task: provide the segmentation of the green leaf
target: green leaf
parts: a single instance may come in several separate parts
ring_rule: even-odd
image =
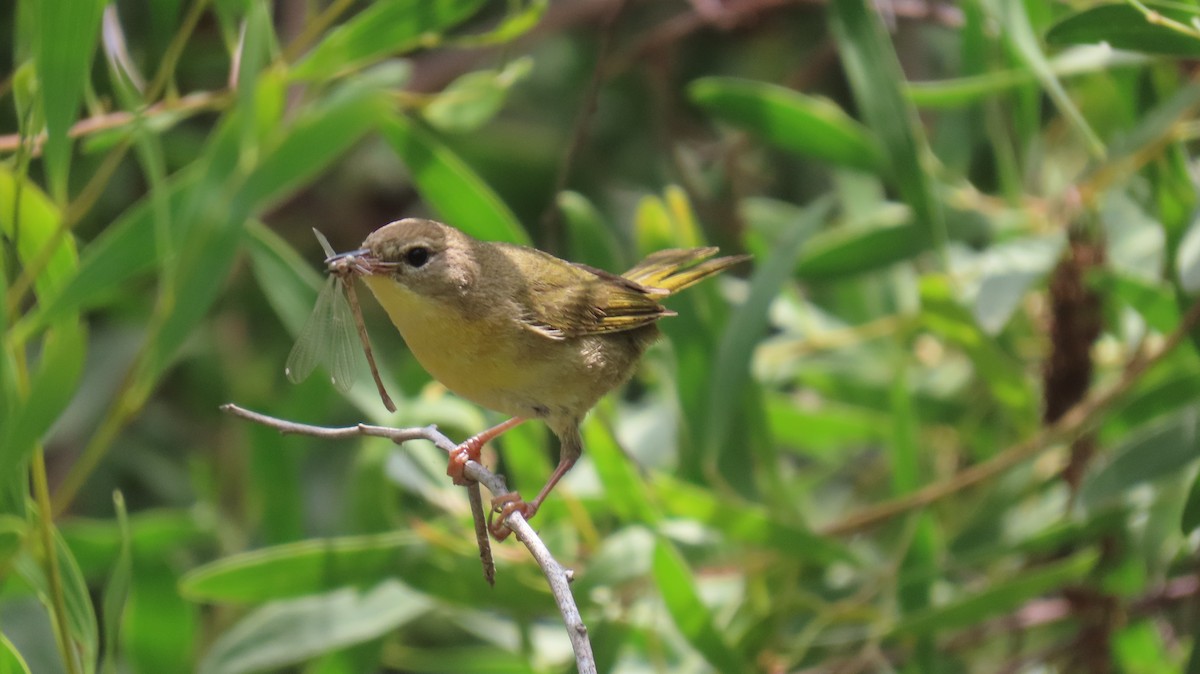
[[[1105,43],[1112,48],[1153,54],[1184,57],[1200,57],[1200,38],[1160,23],[1152,23],[1145,14],[1131,3],[1115,3],[1091,7],[1066,17],[1050,28],[1045,37],[1048,44],[1055,45]],[[1197,29],[1193,23],[1200,15],[1196,7],[1184,4],[1147,1],[1143,3],[1149,10],[1157,13],[1166,20],[1175,21],[1194,33]]]
[[[123,612],[126,606],[132,582],[132,538],[123,496],[120,491],[116,491],[113,496],[117,522],[120,533],[120,549],[103,596],[103,615],[104,637],[103,660],[101,670],[103,674],[117,674],[117,646]]]
[[[971,76],[932,81],[909,82],[906,89],[909,100],[921,108],[936,109],[964,107],[978,103],[985,99],[1005,94],[1016,88],[1037,82],[1036,77],[1027,69],[1012,70],[996,70]],[[1060,78],[1145,64],[1149,59],[1140,55],[1116,51],[1104,46],[1089,46],[1072,47],[1048,61],[1051,72]]]
[[[1119,498],[1128,490],[1138,485],[1164,478],[1176,477],[1182,469],[1196,461],[1197,434],[1200,421],[1200,408],[1193,406],[1151,425],[1127,438],[1112,453],[1112,460],[1098,472],[1086,479],[1080,491],[1081,500],[1090,507],[1095,507],[1109,500]]]
[[[30,674],[30,670],[22,657],[13,644],[5,637],[3,633],[0,633],[0,674]]]
[[[387,580],[365,591],[345,589],[321,595],[271,603],[253,612],[218,639],[199,667],[200,674],[237,674],[294,665],[321,654],[381,636],[426,614],[433,606],[428,599],[394,580]]]
[[[69,130],[76,120],[82,95],[90,79],[91,63],[99,35],[100,20],[105,2],[101,0],[44,0],[35,4],[37,8],[36,65],[47,130],[45,157],[49,183],[56,202],[65,203],[67,199],[70,147]]]
[[[1194,479],[1188,493],[1183,512],[1181,516],[1180,529],[1185,536],[1188,535],[1200,525],[1200,474]]]
[[[653,575],[660,594],[673,621],[689,644],[707,660],[715,669],[723,674],[739,674],[750,670],[742,659],[731,647],[717,628],[708,607],[701,601],[692,572],[680,554],[669,541],[660,537],[654,551],[653,564]]]
[[[484,0],[382,0],[375,3],[329,33],[293,70],[294,77],[315,81],[330,80],[335,75],[360,68],[389,56],[402,54],[424,46],[431,46],[439,41],[443,32],[469,18],[484,4]]]
[[[921,238],[932,243],[936,250],[942,251],[947,239],[945,217],[924,159],[930,152],[914,109],[904,95],[902,87],[905,80],[889,38],[876,13],[864,0],[838,0],[831,4],[830,18],[841,56],[841,61],[854,93],[854,97],[870,129],[883,144],[887,174],[895,183],[904,202],[912,209],[914,222],[921,228]]]
[[[569,259],[587,264],[604,270],[615,271],[629,266],[622,248],[611,227],[591,202],[582,194],[571,191],[563,191],[557,197],[557,203],[566,226],[568,245],[571,252]]]
[[[644,479],[639,472],[637,466],[622,450],[612,433],[602,420],[611,417],[612,407],[608,401],[602,401],[596,414],[582,424],[583,444],[604,488],[605,499],[614,515],[626,522],[656,522],[660,517],[659,511],[652,503]]]
[[[200,610],[179,595],[177,573],[170,567],[169,560],[163,557],[148,560],[136,559],[136,531],[135,533],[135,560],[133,584],[124,615],[121,632],[122,655],[129,663],[133,671],[157,674],[194,674],[195,668],[194,653],[202,633]]]
[[[520,3],[509,2],[509,11],[501,22],[493,29],[481,34],[460,36],[449,40],[448,44],[460,48],[483,47],[504,44],[510,42],[532,30],[540,21],[549,5],[549,0],[529,0],[527,5],[520,7]]]
[[[781,86],[736,78],[710,77],[693,81],[688,89],[691,100],[717,118],[745,129],[774,146],[790,152],[827,161],[833,164],[872,172],[880,170],[883,163],[882,152],[870,132],[852,119],[831,101],[802,94]]]
[[[500,70],[484,70],[471,72],[461,76],[449,85],[421,110],[421,116],[433,127],[445,133],[461,133],[475,130],[483,126],[497,114],[503,106],[512,87],[528,76],[532,69],[533,61],[531,57],[524,57],[513,61]]]
[[[249,224],[250,239],[248,243],[252,267],[259,289],[263,292],[271,306],[292,335],[298,335],[310,313],[323,281],[310,262],[305,260],[281,237],[260,222],[255,221]]]
[[[304,110],[284,132],[282,139],[265,156],[245,182],[243,199],[252,204],[255,212],[263,211],[311,183],[376,126],[388,113],[390,106],[386,93],[379,82],[357,81],[345,87],[335,95],[323,100],[320,104]]]
[[[806,247],[796,266],[796,273],[800,279],[811,281],[829,281],[880,269],[910,258],[929,249],[931,241],[926,230],[912,221],[910,209],[887,203],[865,220],[841,226],[815,235]]]
[[[750,471],[753,463],[740,454],[747,448],[731,436],[738,407],[729,403],[733,400],[743,400],[750,380],[750,365],[756,346],[768,329],[770,304],[789,280],[802,246],[827,218],[832,205],[830,199],[821,199],[805,209],[802,216],[777,243],[771,257],[760,261],[750,281],[750,291],[746,301],[736,308],[720,338],[708,385],[704,446],[705,459],[723,473],[734,471]],[[734,476],[733,483],[742,482]]]
[[[935,634],[942,630],[962,629],[976,624],[987,618],[1010,610],[1031,599],[1083,578],[1094,568],[1099,557],[1095,551],[1089,550],[1074,555],[1064,560],[1038,568],[1022,570],[1015,578],[990,583],[987,588],[975,594],[957,598],[943,605],[920,610],[903,616],[893,629],[893,635]]]
[[[965,253],[952,257],[952,266],[964,300],[970,306],[973,317],[983,331],[990,335],[996,335],[1004,328],[1028,292],[1036,282],[1040,282],[1057,264],[1066,240],[1061,231],[1045,235],[1024,237],[991,245],[977,254]]]
[[[1161,283],[1156,284],[1139,277],[1131,276],[1112,269],[1103,269],[1089,275],[1088,279],[1100,293],[1120,299],[1130,309],[1138,313],[1152,329],[1167,334],[1179,324],[1180,316],[1179,306],[1173,293]]]
[[[87,246],[79,263],[78,271],[60,291],[45,298],[45,302],[12,327],[15,339],[25,339],[37,331],[69,314],[95,305],[119,290],[128,280],[154,269],[157,259],[153,197],[148,196],[139,201]],[[193,165],[170,179],[167,186],[169,211],[175,215],[181,211],[199,177],[201,166]]]
[[[719,531],[733,541],[779,552],[790,560],[807,561],[823,564],[837,561],[848,562],[854,559],[850,552],[838,542],[821,536],[802,526],[782,521],[767,508],[756,505],[739,503],[699,486],[660,473],[654,476],[654,491],[668,515],[695,521]]]
[[[60,652],[70,652],[77,658],[78,670],[88,674],[95,672],[98,653],[98,629],[96,617],[86,583],[68,548],[56,530],[53,536],[70,645],[60,645]],[[28,552],[16,558],[15,568],[17,572],[36,592],[40,600],[52,611],[54,594],[41,562],[34,559]]]
[[[1003,351],[995,341],[983,331],[966,309],[953,298],[949,280],[943,277],[926,276],[920,282],[922,325],[964,351],[971,360],[981,381],[987,385],[998,402],[1002,403],[1017,425],[1030,423],[1036,418],[1035,397],[1026,382],[1023,370],[1016,358]]]
[[[1105,147],[1056,77],[1039,43],[1031,22],[1024,2],[999,1],[995,12],[1004,32],[1005,37],[1016,53],[1034,74],[1043,88],[1060,111],[1082,136],[1093,157],[1102,158],[1105,154]]]
[[[191,544],[206,540],[209,534],[200,523],[196,514],[189,510],[164,510],[144,510],[128,518],[129,544],[136,563],[161,559]],[[123,527],[119,521],[74,517],[62,523],[61,532],[87,579],[99,579],[116,566],[125,546]]]
[[[180,593],[193,600],[228,602],[255,602],[319,593],[346,586],[368,586],[387,578],[394,559],[420,543],[412,532],[397,532],[383,535],[352,537],[328,540],[313,540],[275,546],[226,558],[192,570],[180,582]]]
[[[1200,292],[1200,217],[1195,217],[1192,221],[1179,243],[1176,253],[1176,270],[1178,275],[1180,288],[1185,292],[1192,294]]]
[[[0,476],[19,475],[24,464],[44,435],[61,414],[75,393],[81,374],[86,351],[86,331],[76,315],[63,313],[54,323],[42,341],[39,362],[30,379],[30,388],[21,400],[13,401],[13,406],[0,426]],[[39,302],[55,295],[76,273],[78,261],[73,239],[62,235],[60,216],[47,197],[32,183],[19,179],[8,171],[0,170],[0,231],[11,241],[16,241],[18,259],[28,266],[48,256],[33,285]],[[22,345],[25,340],[10,333],[5,341],[6,346]]]
[[[408,168],[422,196],[442,220],[482,240],[499,241],[529,245],[529,237],[513,213],[470,167],[434,136],[404,117],[395,117],[382,124],[382,131],[394,150]]]

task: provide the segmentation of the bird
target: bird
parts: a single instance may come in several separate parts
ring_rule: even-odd
[[[447,473],[458,486],[469,483],[462,473],[467,461],[478,461],[484,444],[528,420],[542,420],[557,437],[560,445],[558,465],[533,500],[525,502],[517,492],[496,496],[491,506],[500,520],[489,528],[498,541],[509,535],[503,519],[516,510],[531,519],[550,492],[576,462],[584,449],[579,425],[599,399],[631,378],[643,353],[661,335],[656,322],[675,313],[660,303],[667,297],[750,258],[744,255],[714,257],[719,251],[714,247],[660,250],[621,274],[567,261],[534,248],[509,243],[478,240],[450,225],[424,218],[405,218],[382,226],[368,235],[360,249],[344,254],[353,257],[361,278],[383,309],[420,365],[451,392],[510,418],[466,440],[451,454]]]

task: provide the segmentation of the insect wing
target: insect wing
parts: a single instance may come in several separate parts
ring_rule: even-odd
[[[310,316],[301,331],[286,361],[285,373],[290,382],[299,383],[306,379],[319,363],[327,370],[335,387],[342,392],[349,390],[352,382],[353,367],[352,352],[353,347],[352,318],[337,277],[330,276],[323,287]]]
[[[313,227],[313,232],[326,255],[326,259],[335,256],[335,253],[331,245],[328,240],[320,231]]]
[[[353,317],[349,306],[340,284],[354,281],[332,277],[336,279],[333,285],[332,314],[330,324],[331,335],[328,368],[334,388],[344,393],[351,388],[354,372],[353,354],[357,345]]]

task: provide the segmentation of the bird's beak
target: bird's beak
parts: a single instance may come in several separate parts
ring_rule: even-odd
[[[395,265],[378,260],[369,249],[364,248],[337,254],[329,257],[324,261],[328,270],[332,273],[345,275],[349,274],[360,275],[369,275],[386,271]]]

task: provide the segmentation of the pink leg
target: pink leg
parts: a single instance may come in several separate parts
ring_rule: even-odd
[[[447,471],[447,475],[451,477],[454,484],[463,486],[469,483],[463,473],[467,461],[479,461],[481,449],[483,445],[507,431],[523,423],[527,419],[519,417],[515,417],[473,436],[459,445],[450,456]]]
[[[558,482],[573,466],[581,454],[582,443],[576,426],[566,437],[561,437],[560,461],[549,479],[532,501],[526,503],[517,492],[511,492],[495,497],[492,502],[492,514],[499,514],[499,520],[493,523],[489,515],[489,529],[497,541],[503,541],[511,532],[503,522],[512,512],[521,512],[526,520],[531,519],[537,512],[541,504]]]

